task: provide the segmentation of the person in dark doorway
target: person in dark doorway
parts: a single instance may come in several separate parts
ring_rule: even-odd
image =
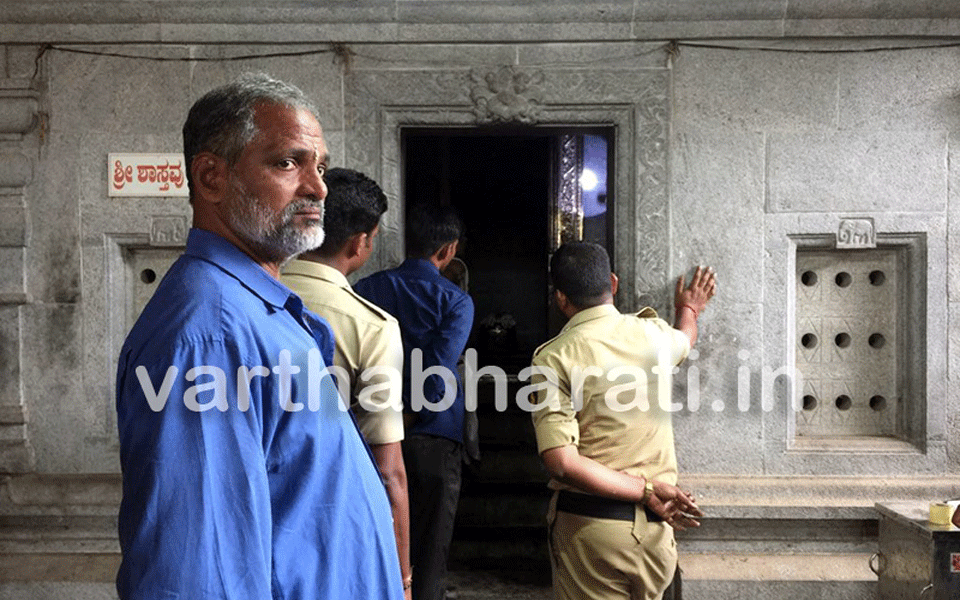
[[[409,556],[409,513],[406,475],[401,450],[404,432],[401,410],[403,349],[397,320],[379,307],[355,293],[346,278],[362,267],[371,255],[382,215],[387,209],[387,198],[378,185],[364,174],[348,169],[335,168],[328,171],[325,178],[328,189],[324,213],[324,241],[320,247],[302,254],[283,268],[281,280],[302,298],[307,307],[328,321],[333,329],[336,343],[333,363],[344,371],[351,408],[357,417],[362,434],[370,446],[384,480],[391,504],[404,587],[408,597],[412,583]]]
[[[415,209],[408,220],[408,258],[398,267],[376,273],[355,283],[355,291],[398,318],[404,349],[404,372],[403,401],[408,423],[403,444],[403,454],[408,477],[414,600],[440,600],[444,598],[448,556],[461,484],[463,431],[465,407],[463,386],[457,371],[457,362],[466,345],[473,323],[474,305],[469,295],[440,274],[455,256],[463,226],[451,207],[437,209]]]
[[[532,415],[539,452],[551,478],[549,486],[555,490],[548,512],[549,538],[555,597],[560,600],[603,599],[659,599],[674,574],[677,556],[672,530],[700,525],[696,519],[702,515],[692,496],[677,487],[677,468],[670,415],[669,380],[660,378],[685,358],[697,336],[697,315],[705,309],[717,286],[713,271],[698,267],[688,287],[680,277],[675,292],[676,328],[671,327],[648,308],[636,314],[621,314],[613,304],[618,284],[603,246],[578,241],[561,246],[551,258],[550,269],[558,308],[569,320],[558,336],[538,348],[532,360],[537,391]]]
[[[245,600],[300,599],[403,600],[403,590],[387,496],[371,456],[324,367],[332,356],[333,336],[327,324],[305,309],[297,296],[278,281],[281,263],[323,243],[322,210],[327,151],[315,109],[299,89],[264,75],[250,75],[210,92],[193,104],[182,130],[194,222],[183,255],[173,264],[128,335],[120,353],[117,377],[117,410],[123,490],[118,522],[122,559],[116,583],[120,600]]]

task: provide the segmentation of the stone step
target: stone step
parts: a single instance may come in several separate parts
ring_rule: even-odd
[[[951,477],[917,477],[880,478],[693,475],[684,481],[697,492],[707,516],[701,528],[677,535],[687,599],[788,598],[802,600],[871,600],[876,597],[877,582],[866,563],[877,546],[877,514],[872,504],[879,499],[940,500],[960,496],[960,485]],[[114,599],[113,579],[118,561],[115,523],[120,477],[24,476],[0,479],[0,600]],[[511,599],[540,600],[549,597],[549,571],[544,514],[548,493],[543,480],[520,482],[511,476],[495,480],[498,469],[489,467],[488,476],[466,482],[451,560],[457,579],[466,582],[460,589],[461,600]]]
[[[867,566],[868,554],[734,554],[688,553],[681,556],[684,596],[689,600],[708,597],[712,600],[770,599],[813,600],[874,600],[876,596],[876,579]],[[119,560],[117,554],[21,554],[0,556],[0,600],[116,600],[113,581]],[[515,564],[513,569],[481,569],[459,568],[450,573],[450,583],[456,590],[458,600],[549,600],[551,596],[549,567],[537,567],[537,560]]]

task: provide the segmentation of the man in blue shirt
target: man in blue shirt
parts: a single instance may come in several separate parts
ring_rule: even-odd
[[[457,362],[466,345],[473,324],[474,306],[468,294],[440,274],[455,256],[463,225],[452,209],[446,209],[415,211],[408,221],[408,259],[396,268],[376,273],[355,283],[355,291],[395,316],[399,322],[404,349],[404,375],[403,402],[409,418],[402,446],[407,475],[410,511],[410,542],[414,600],[444,600],[447,561],[460,489],[464,414],[464,393],[457,369]]]
[[[403,592],[386,494],[368,451],[324,367],[329,363],[334,340],[327,324],[304,308],[299,298],[277,280],[282,261],[323,242],[322,209],[327,152],[315,110],[298,89],[263,75],[250,75],[209,93],[195,103],[182,130],[194,218],[184,254],[175,262],[129,334],[120,354],[117,379],[117,404],[123,488],[118,527],[123,558],[116,582],[120,599],[249,600],[402,600]]]

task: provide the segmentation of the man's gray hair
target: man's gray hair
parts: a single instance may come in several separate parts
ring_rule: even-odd
[[[256,105],[264,102],[279,105],[305,109],[317,116],[317,108],[299,88],[261,73],[247,73],[228,84],[210,91],[194,103],[183,126],[184,160],[192,198],[193,185],[190,166],[196,154],[207,151],[226,159],[230,166],[236,164],[245,146],[253,139],[257,132],[254,118]]]

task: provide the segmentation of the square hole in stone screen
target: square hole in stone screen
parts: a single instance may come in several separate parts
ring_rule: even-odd
[[[804,380],[795,423],[796,436],[896,436],[901,394],[898,388],[900,377],[899,339],[900,281],[897,250],[880,248],[868,250],[798,250],[796,261],[796,366]]]

